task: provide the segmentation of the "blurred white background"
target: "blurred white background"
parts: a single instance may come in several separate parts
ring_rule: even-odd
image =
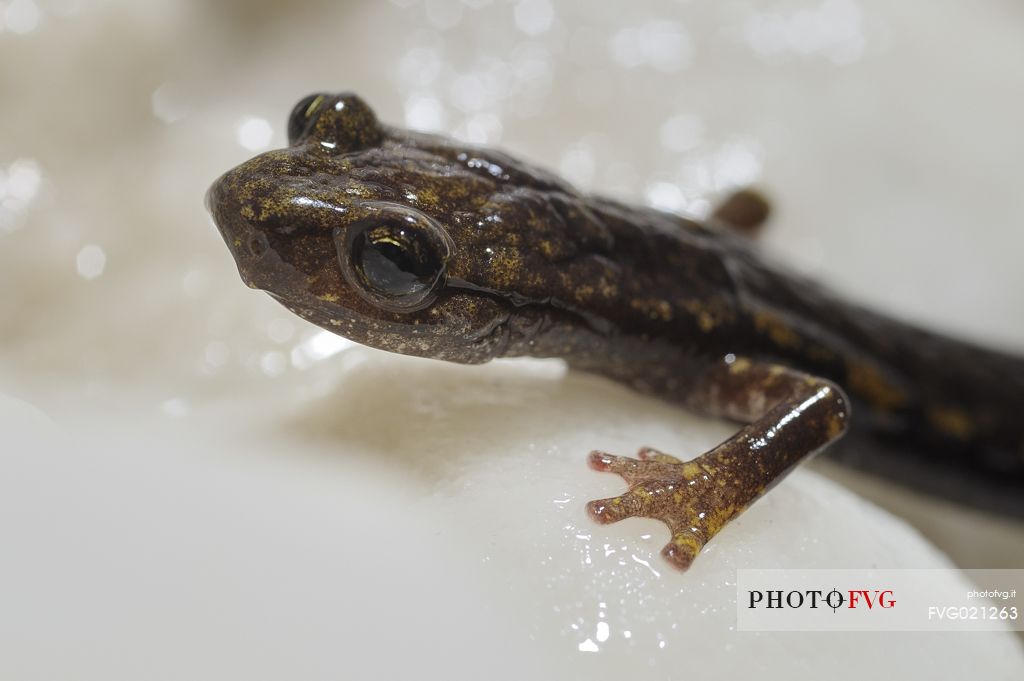
[[[0,597],[0,675],[10,678],[338,677],[439,669],[461,679],[510,649],[526,671],[604,678],[640,667],[663,679],[680,670],[741,674],[768,663],[789,678],[818,678],[822,666],[854,676],[1016,677],[1024,659],[1015,638],[994,636],[864,638],[873,658],[850,658],[843,639],[739,635],[733,632],[735,567],[886,565],[896,567],[965,566],[1021,566],[1024,532],[1019,523],[964,511],[822,463],[814,468],[910,520],[936,544],[817,473],[801,471],[724,533],[686,577],[666,572],[657,555],[665,529],[639,522],[597,529],[581,514],[584,501],[617,491],[617,482],[585,470],[585,451],[598,446],[625,454],[645,443],[680,454],[696,453],[729,431],[546,362],[466,369],[387,356],[321,333],[242,285],[201,200],[215,176],[261,150],[283,145],[285,116],[308,91],[349,89],[363,95],[384,121],[496,145],[553,168],[584,189],[701,217],[728,190],[754,182],[770,192],[777,211],[763,242],[772,254],[866,305],[995,347],[1024,353],[1024,240],[1018,196],[1024,155],[1024,7],[1017,1],[825,0],[738,1],[416,0],[328,2],[0,0],[0,376]]]

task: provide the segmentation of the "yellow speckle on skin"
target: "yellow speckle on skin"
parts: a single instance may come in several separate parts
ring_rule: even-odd
[[[907,403],[907,397],[904,391],[890,382],[874,364],[858,360],[852,360],[847,363],[847,385],[852,392],[864,398],[875,407],[885,410],[897,408]]]
[[[711,304],[706,305],[698,300],[684,300],[681,305],[695,318],[699,330],[704,333],[708,333],[714,329],[726,316],[723,310],[717,308],[722,307]]]
[[[845,427],[845,421],[840,416],[833,414],[829,419],[827,431],[827,436],[830,440],[839,436],[843,431]]]
[[[705,518],[706,526],[706,533],[709,539],[714,536],[734,517],[744,509],[735,505],[729,505],[709,512]]]
[[[459,183],[456,183],[445,188],[445,193],[449,199],[461,199],[469,195],[470,186]]]
[[[336,319],[332,319],[328,321],[331,325],[339,327],[343,325],[343,321]]]
[[[683,549],[688,549],[695,555],[702,549],[704,544],[695,536],[690,532],[682,532],[675,535],[672,540],[675,545]]]
[[[420,202],[433,206],[439,204],[439,195],[432,187],[427,187],[420,190],[417,195]]]
[[[575,292],[577,300],[584,300],[588,299],[593,296],[595,290],[593,286],[589,285],[581,285],[576,288]]]
[[[327,302],[336,302],[340,299],[337,295],[329,293],[317,296],[318,299]]]
[[[618,293],[618,287],[608,281],[608,279],[602,275],[598,282],[599,291],[607,298],[615,297]]]
[[[494,255],[489,264],[489,270],[494,282],[498,286],[509,286],[513,284],[523,269],[523,264],[517,251],[513,249],[499,249]]]
[[[960,408],[947,406],[931,407],[927,412],[928,420],[937,430],[962,440],[968,440],[974,431],[974,425],[969,414]]]
[[[801,342],[799,335],[782,320],[773,314],[762,311],[754,314],[754,323],[757,330],[767,334],[770,339],[779,346],[787,348],[791,348],[799,346]]]
[[[729,373],[734,374],[739,374],[747,371],[751,366],[751,361],[746,358],[737,358],[733,363],[729,365]]]
[[[693,462],[686,462],[682,464],[682,471],[685,478],[690,479],[694,479],[701,475],[703,471],[699,465]]]
[[[668,321],[672,319],[672,307],[667,301],[659,299],[649,298],[643,299],[633,299],[630,303],[633,308],[643,313],[652,319],[659,319],[664,321]]]
[[[372,196],[372,192],[368,186],[363,184],[359,184],[352,182],[350,186],[345,189],[345,193],[362,198],[367,198]]]

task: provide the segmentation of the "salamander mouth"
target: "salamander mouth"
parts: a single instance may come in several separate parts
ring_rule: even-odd
[[[499,357],[505,355],[511,343],[511,327],[510,323],[511,313],[506,311],[502,316],[495,319],[477,334],[472,343],[473,349],[482,355],[488,355],[492,357]]]

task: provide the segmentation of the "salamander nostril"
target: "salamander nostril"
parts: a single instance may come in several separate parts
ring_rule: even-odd
[[[253,257],[258,258],[263,255],[269,247],[268,241],[265,235],[261,233],[257,233],[248,240],[248,248]]]

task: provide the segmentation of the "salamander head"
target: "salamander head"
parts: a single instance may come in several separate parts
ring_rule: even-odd
[[[498,153],[461,146],[451,141],[383,126],[362,99],[350,94],[316,94],[299,101],[288,123],[289,148],[264,153],[225,173],[209,190],[206,202],[246,284],[266,291],[294,312],[320,326],[361,343],[395,352],[472,363],[485,361],[508,351],[512,310],[548,287],[542,277],[554,275],[547,254],[573,247],[571,235],[549,215],[551,196],[576,196],[571,189],[552,176]]]

